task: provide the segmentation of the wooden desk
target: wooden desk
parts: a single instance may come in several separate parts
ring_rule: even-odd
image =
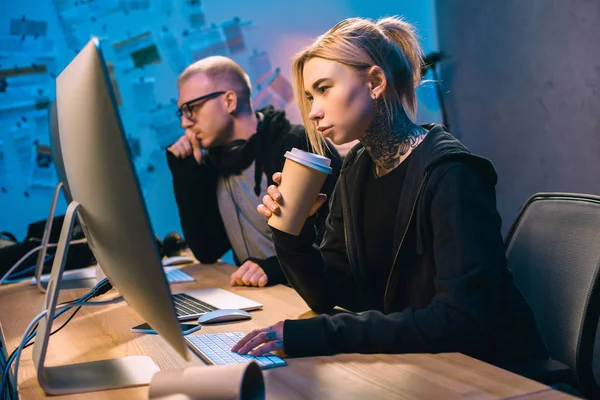
[[[349,354],[327,357],[288,359],[288,366],[264,371],[268,399],[361,399],[426,398],[441,399],[477,398],[492,399],[498,398],[565,399],[570,397],[548,387],[458,353],[446,354],[368,355]],[[203,362],[190,352],[191,360],[188,364],[158,336],[131,333],[129,328],[143,321],[126,303],[111,306],[83,308],[63,330],[51,337],[47,361],[48,365],[66,364],[133,355],[148,355],[163,369],[174,369]],[[263,303],[264,310],[253,312],[253,320],[202,327],[202,333],[237,331],[245,332],[272,324],[287,318],[309,317],[314,315],[294,290],[281,285],[267,288],[228,287],[229,275],[235,269],[230,264],[214,265],[195,265],[184,268],[198,281],[171,286],[173,291],[218,286]],[[16,348],[26,327],[32,318],[40,312],[44,297],[35,287],[21,283],[0,288],[0,323],[9,352]],[[29,399],[44,397],[35,377],[31,347],[23,352],[19,369],[20,398]],[[60,397],[67,399],[122,399],[148,398],[148,387],[140,387]],[[61,293],[59,301],[73,300],[83,294],[85,290],[74,290]],[[54,326],[62,323],[63,316]]]

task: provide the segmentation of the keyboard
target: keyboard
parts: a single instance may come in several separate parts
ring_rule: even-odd
[[[201,315],[208,312],[216,310],[217,308],[211,305],[201,301],[195,298],[184,293],[176,293],[171,295],[178,319],[182,320],[189,319],[197,318]]]
[[[164,267],[165,274],[169,283],[175,283],[188,282],[195,281],[195,279],[180,269],[176,267]]]
[[[277,356],[268,354],[261,356],[240,355],[231,351],[231,348],[245,335],[240,332],[230,332],[226,333],[189,335],[184,338],[193,351],[204,361],[209,364],[216,365],[223,365],[239,363],[246,363],[254,361],[258,364],[261,369],[267,369],[281,367],[287,365],[285,361]]]

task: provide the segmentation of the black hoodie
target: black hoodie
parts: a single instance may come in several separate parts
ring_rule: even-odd
[[[180,160],[167,150],[168,165],[173,176],[174,190],[185,240],[196,258],[202,263],[210,264],[216,262],[231,246],[224,227],[217,201],[217,179],[223,173],[223,168],[215,165],[220,148],[210,150],[209,155],[203,158],[200,166],[192,156]],[[260,188],[273,184],[272,175],[282,170],[285,161],[284,153],[294,147],[307,151],[310,147],[303,126],[292,125],[285,116],[285,112],[269,106],[259,111],[263,116],[256,133],[249,141],[242,162],[245,168],[255,161],[255,192],[260,194]],[[268,276],[268,285],[287,282],[281,270],[277,257],[271,257],[265,260],[248,258],[260,265]],[[341,166],[341,158],[333,147],[326,155],[331,159],[332,173],[326,180],[322,192],[330,196],[336,183]],[[328,211],[328,204],[324,204],[317,213],[318,242],[321,240]],[[237,263],[244,262],[234,254]],[[263,183],[263,173],[268,177]]]
[[[473,155],[441,126],[429,126],[430,132],[410,157],[395,220],[394,249],[381,249],[395,254],[383,300],[375,298],[368,283],[362,236],[361,213],[365,176],[372,170],[369,154],[358,144],[347,156],[332,198],[323,241],[320,247],[314,246],[315,231],[309,221],[298,238],[273,229],[276,251],[288,280],[313,310],[323,313],[339,306],[360,314],[324,315],[306,320],[286,320],[284,324],[284,351],[291,356],[328,355],[338,353],[416,353],[461,352],[492,363],[502,363],[512,360],[546,357],[546,350],[536,329],[531,311],[514,284],[507,268],[495,196],[496,173],[490,161]]]

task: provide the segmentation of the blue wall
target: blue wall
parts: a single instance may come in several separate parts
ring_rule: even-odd
[[[200,6],[190,6],[190,0],[96,0],[95,4],[114,4],[119,10],[94,17],[89,12],[74,11],[77,30],[81,41],[91,33],[102,38],[108,61],[115,64],[115,75],[123,101],[120,110],[127,133],[140,154],[135,161],[154,229],[161,238],[170,231],[181,231],[169,173],[160,142],[180,136],[181,131],[173,120],[158,129],[163,131],[158,137],[155,126],[173,113],[172,101],[177,95],[175,82],[182,65],[192,61],[192,53],[198,44],[193,32],[198,20],[190,21],[190,11],[203,12],[206,26],[214,23],[218,28],[235,17],[239,17],[245,49],[232,54],[227,50],[222,54],[229,55],[242,65],[256,82],[250,60],[255,52],[267,54],[272,71],[279,66],[283,77],[289,80],[292,55],[342,19],[355,16],[377,18],[382,16],[400,14],[416,25],[426,53],[437,49],[433,0],[413,1],[408,0],[371,2],[352,0],[286,2],[269,0],[241,1],[203,1]],[[5,188],[0,193],[0,230],[14,232],[20,240],[24,237],[28,223],[46,218],[54,181],[53,172],[35,167],[36,147],[33,143],[48,144],[47,123],[44,112],[8,112],[1,107],[15,103],[0,90],[0,187]],[[65,35],[55,4],[70,4],[74,1],[33,0],[22,2],[2,0],[0,19],[0,70],[33,62],[45,63],[58,74],[76,53],[69,46],[73,38]],[[132,59],[123,60],[112,44],[144,33],[151,32],[150,42],[155,43],[162,62],[127,71]],[[11,20],[24,18],[28,21],[43,21],[47,23],[46,35],[38,38],[25,37],[22,44],[29,47],[19,56],[6,51],[6,39],[11,31]],[[440,121],[437,100],[432,85],[419,89],[420,107],[418,121]],[[36,58],[33,48],[46,38],[54,42],[50,57]],[[45,90],[41,97],[54,98],[53,78],[47,73],[37,84]],[[180,53],[175,52],[163,38],[162,27],[167,27],[175,36]],[[295,104],[286,104],[287,115],[296,123],[301,122]],[[56,214],[63,214],[66,206],[62,197]],[[13,33],[20,28],[16,21],[12,21]],[[284,105],[285,101],[275,95],[275,102]],[[162,111],[155,111],[158,102],[164,106]],[[62,13],[64,21],[69,25],[68,15]],[[39,25],[28,25],[30,29],[39,29]],[[123,11],[122,5],[132,8],[127,12]],[[185,37],[184,30],[192,32]]]

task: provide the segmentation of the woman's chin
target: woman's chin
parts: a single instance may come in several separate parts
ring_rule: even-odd
[[[344,145],[352,141],[342,135],[332,135],[328,136],[328,139],[336,145],[339,146]]]

